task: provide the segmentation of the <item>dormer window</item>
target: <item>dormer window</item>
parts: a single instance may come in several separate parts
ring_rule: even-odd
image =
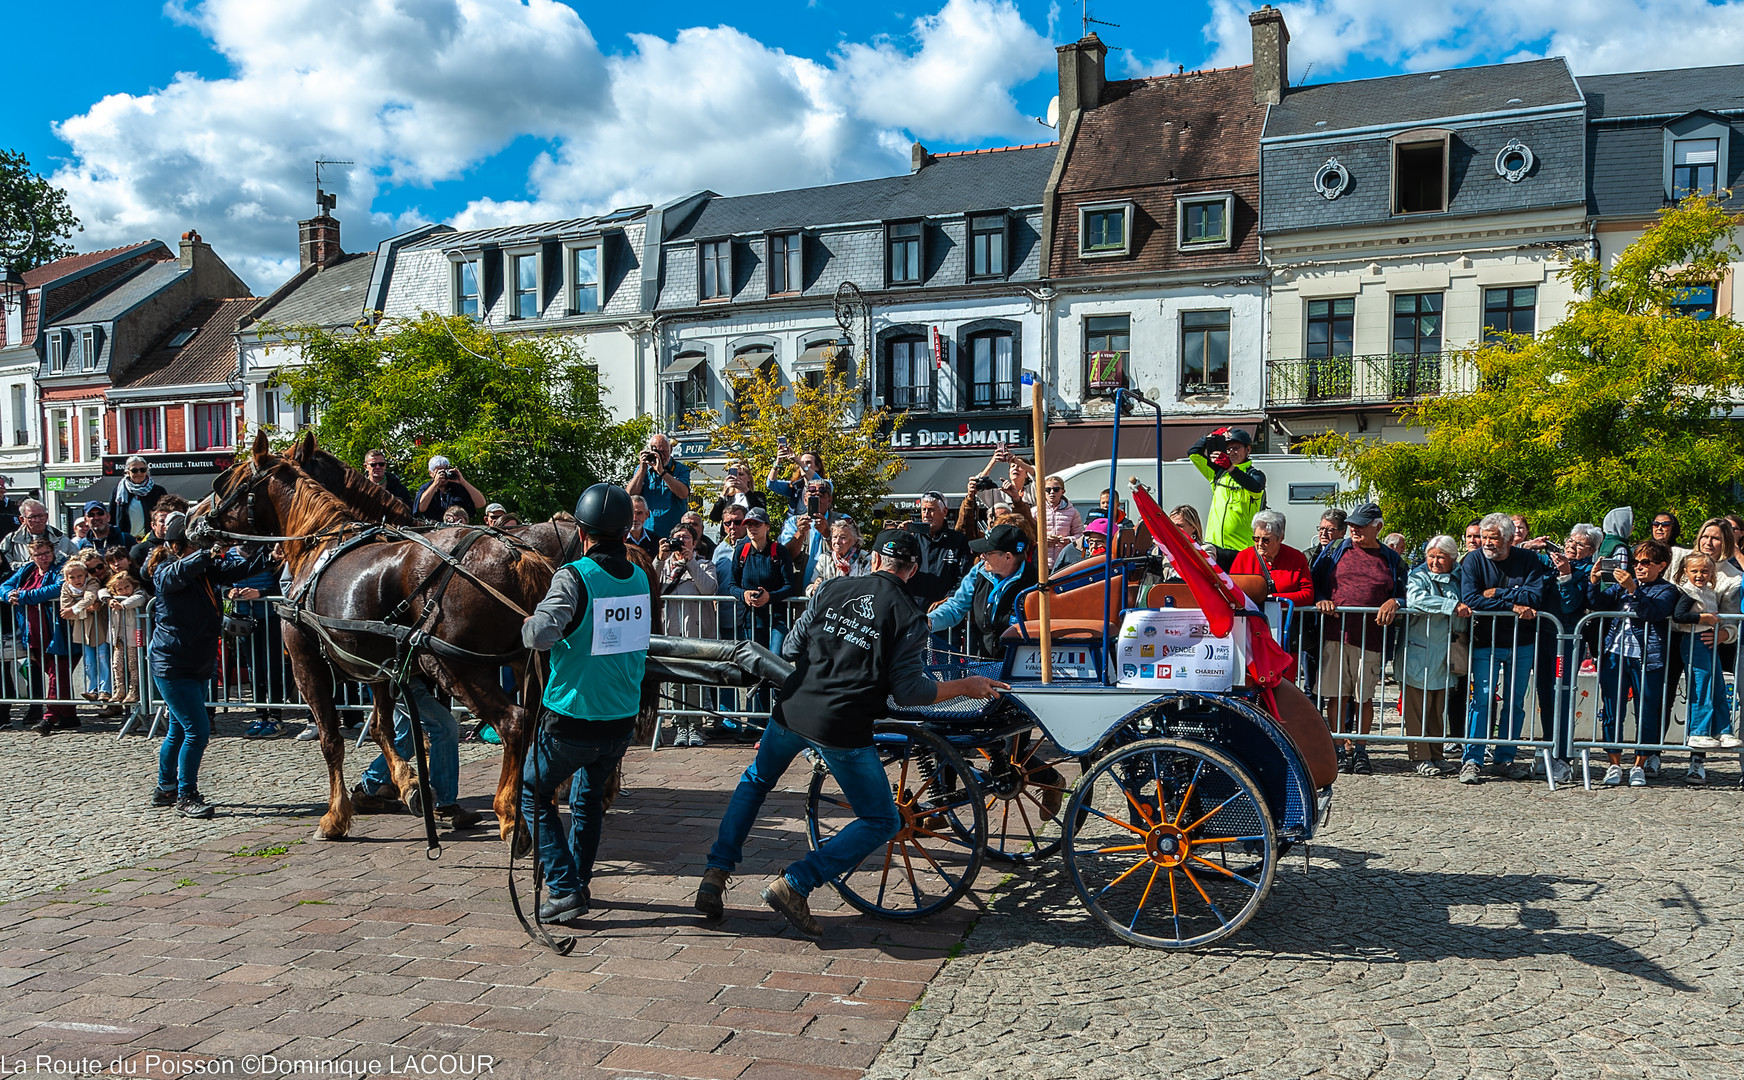
[[[730,298],[732,286],[731,244],[730,240],[703,241],[699,246],[699,294],[702,301],[724,300]]]
[[[772,234],[768,240],[768,291],[770,295],[797,293],[803,291],[802,235],[795,232]]]
[[[1393,214],[1440,212],[1447,209],[1449,135],[1435,132],[1429,138],[1423,133],[1408,134],[1397,139],[1393,146]]]
[[[1716,193],[1720,142],[1718,138],[1678,139],[1673,142],[1672,185],[1674,198],[1680,199],[1690,195],[1711,195]]]
[[[64,331],[54,330],[47,333],[46,342],[49,365],[52,373],[59,373],[64,370],[66,363],[67,336]]]
[[[596,246],[571,248],[570,265],[570,310],[572,314],[589,314],[601,310],[600,248]]]
[[[969,276],[971,280],[1002,279],[1008,274],[1009,218],[1004,214],[970,215],[969,222]]]
[[[80,331],[80,344],[81,366],[83,371],[94,371],[97,367],[99,337],[96,328],[86,328]],[[193,335],[191,330],[189,336]]]
[[[1080,256],[1086,258],[1126,255],[1130,250],[1133,209],[1130,203],[1088,205],[1080,208]]]
[[[536,253],[511,255],[509,268],[513,291],[509,317],[517,319],[536,319],[541,315],[539,258]]]
[[[478,318],[480,314],[480,301],[479,278],[477,264],[471,261],[461,261],[454,264],[454,311],[457,315]]]
[[[187,344],[195,335],[196,331],[192,329],[178,331],[178,332],[169,339],[167,347],[171,349],[178,349]]]
[[[887,230],[887,273],[889,285],[919,285],[922,280],[922,257],[923,235],[922,223],[917,222],[891,224]]]
[[[1190,195],[1177,197],[1178,247],[1182,251],[1226,248],[1230,246],[1232,234],[1233,192],[1207,195]]]

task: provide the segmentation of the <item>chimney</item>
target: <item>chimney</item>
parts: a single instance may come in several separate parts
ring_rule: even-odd
[[[1108,50],[1093,31],[1077,42],[1057,47],[1059,96],[1058,119],[1060,132],[1066,132],[1069,119],[1081,111],[1097,107],[1106,81],[1104,61]]]
[[[1290,40],[1290,35],[1281,12],[1269,4],[1250,14],[1249,19],[1252,32],[1252,73],[1255,105],[1278,104],[1288,84],[1287,46]]]
[[[205,244],[196,230],[190,230],[182,234],[180,242],[180,253],[179,266],[186,271],[195,267],[196,251],[203,251],[209,256],[211,252],[210,246]]]
[[[338,261],[341,256],[339,221],[329,214],[336,202],[335,197],[317,189],[318,213],[315,217],[299,222],[299,270],[307,269],[311,266],[325,267]]]
[[[911,173],[916,173],[933,160],[923,144],[916,142],[911,145]]]

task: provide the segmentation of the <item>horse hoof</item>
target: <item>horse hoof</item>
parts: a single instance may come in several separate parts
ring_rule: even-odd
[[[510,838],[511,850],[511,858],[519,858],[527,856],[532,851],[532,843],[529,831],[523,827],[517,827]]]
[[[422,818],[423,812],[419,788],[414,785],[406,793],[404,801],[411,815]]]

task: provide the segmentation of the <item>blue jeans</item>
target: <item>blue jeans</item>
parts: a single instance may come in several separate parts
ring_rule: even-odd
[[[1607,650],[1600,658],[1600,691],[1604,710],[1603,737],[1607,742],[1614,740],[1628,741],[1623,737],[1622,728],[1627,701],[1624,692],[1632,692],[1636,706],[1638,729],[1636,742],[1649,745],[1660,743],[1662,715],[1661,706],[1666,677],[1665,668],[1644,669],[1642,658],[1623,658]]]
[[[1471,689],[1466,736],[1468,740],[1489,738],[1489,719],[1495,693],[1499,690],[1503,693],[1501,730],[1496,738],[1503,740],[1519,739],[1525,715],[1525,699],[1532,683],[1535,648],[1531,645],[1511,647],[1474,648],[1471,652]],[[1494,764],[1505,765],[1514,761],[1516,747],[1504,741],[1494,747]],[[1462,757],[1463,762],[1482,764],[1486,747],[1481,743],[1467,742]]]
[[[203,679],[175,679],[153,677],[159,696],[169,713],[168,731],[160,748],[157,786],[160,791],[175,791],[181,798],[198,794],[198,774],[204,752],[210,740],[211,727],[205,704],[207,681]]]
[[[603,792],[633,738],[629,735],[605,740],[588,740],[562,736],[541,724],[522,770],[521,815],[536,832],[538,853],[552,898],[570,896],[590,883],[604,816]],[[559,786],[573,775],[570,798],[571,829],[565,838],[552,798]]]
[[[893,838],[902,825],[884,768],[873,746],[846,750],[819,747],[772,720],[763,734],[756,757],[743,774],[726,810],[707,860],[707,867],[732,872],[743,859],[743,845],[767,796],[797,755],[809,745],[824,758],[858,819],[783,871],[789,885],[805,896],[823,884],[855,869],[866,857]]]
[[[1682,635],[1682,651],[1686,664],[1689,703],[1688,732],[1690,736],[1716,737],[1731,726],[1725,705],[1725,685],[1721,665],[1715,648],[1703,642],[1698,634]]]
[[[421,725],[428,738],[429,787],[436,807],[455,805],[458,799],[458,723],[452,712],[432,696],[428,684],[421,679],[412,679],[405,692],[416,696]],[[402,757],[415,762],[410,713],[403,695],[395,704],[393,712],[394,748]],[[385,755],[379,754],[362,774],[362,785],[371,796],[391,779]],[[410,792],[401,792],[404,799]]]
[[[82,656],[88,690],[95,693],[108,693],[112,691],[109,649],[107,645],[79,645]]]

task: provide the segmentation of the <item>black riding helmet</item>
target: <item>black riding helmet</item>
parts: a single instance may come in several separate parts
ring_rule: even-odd
[[[591,534],[607,537],[622,537],[628,530],[633,514],[631,497],[621,486],[601,483],[591,486],[582,493],[575,506],[574,515],[578,523]]]

